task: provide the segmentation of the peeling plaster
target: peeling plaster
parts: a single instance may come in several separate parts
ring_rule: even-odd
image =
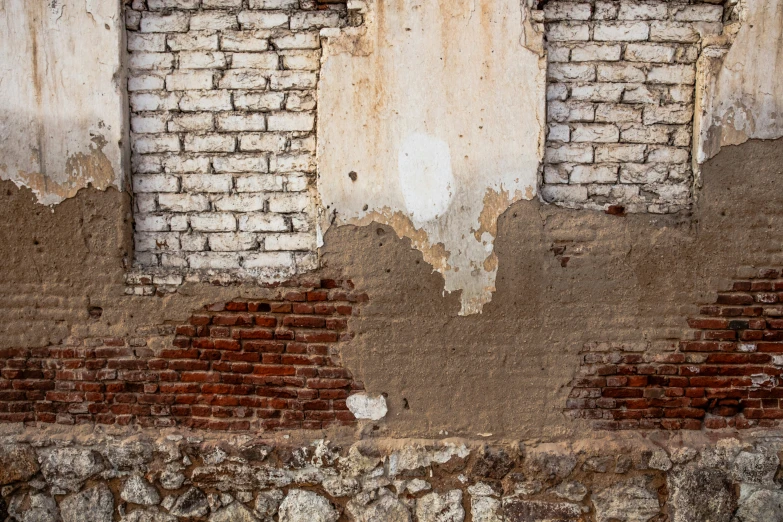
[[[741,25],[729,50],[724,47],[709,47],[704,50],[698,65],[697,98],[695,129],[696,150],[695,159],[696,167],[717,154],[722,146],[741,144],[750,139],[775,139],[783,136],[783,77],[780,73],[783,68],[783,0],[756,0],[748,2],[743,2],[739,9]],[[731,36],[731,27],[727,32]]]
[[[329,37],[325,43],[319,90],[318,156],[321,235],[330,225],[381,223],[392,226],[400,237],[409,237],[414,247],[423,252],[425,261],[444,276],[446,292],[461,291],[462,315],[479,313],[494,291],[498,262],[493,250],[498,216],[517,200],[535,198],[544,142],[546,65],[540,33],[535,31],[529,8],[521,6],[519,0],[460,0],[452,2],[427,2],[420,0],[368,1],[364,25]]]
[[[4,0],[0,2],[0,30],[9,44],[0,48],[0,178],[31,189],[41,204],[52,205],[74,196],[79,189],[90,186],[103,190],[110,186],[122,187],[125,98],[124,87],[117,82],[123,76],[121,64],[123,33],[120,1],[66,0],[55,2]]]

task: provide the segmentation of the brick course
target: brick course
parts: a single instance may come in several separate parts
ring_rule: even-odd
[[[669,352],[648,353],[646,343],[591,343],[585,346],[580,373],[571,384],[573,388],[565,410],[574,417],[593,420],[596,427],[606,429],[706,429],[766,427],[778,426],[783,416],[783,326],[783,272],[777,269],[762,269],[746,279],[736,281],[731,289],[719,293],[715,304],[702,306],[698,317],[688,318],[688,325],[694,329],[687,338],[668,344]]]
[[[89,423],[167,427],[174,426],[220,430],[319,429],[356,422],[344,401],[352,391],[364,389],[341,364],[338,345],[352,338],[346,324],[366,295],[354,292],[352,283],[324,280],[313,286],[280,288],[275,299],[233,301],[208,306],[191,316],[187,324],[160,328],[154,332],[168,339],[169,346],[156,352],[148,347],[148,337],[70,339],[62,345],[33,348],[0,349],[0,422]]]

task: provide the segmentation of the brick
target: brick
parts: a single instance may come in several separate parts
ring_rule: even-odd
[[[201,11],[191,16],[190,25],[190,30],[217,30],[238,29],[239,27],[237,16],[231,12],[219,11]]]
[[[188,192],[203,193],[201,192],[212,193],[223,193],[231,191],[232,179],[230,175],[212,174],[195,174],[182,176],[182,189]]]
[[[589,3],[553,2],[544,5],[544,20],[548,22],[553,21],[566,20],[564,21],[586,20],[590,19],[592,9]]]
[[[205,31],[192,31],[187,33],[171,34],[167,35],[167,44],[170,50],[175,51],[217,51],[219,48],[219,41],[217,32]]]
[[[219,51],[183,51],[179,53],[179,67],[183,69],[217,69],[226,67],[226,58],[224,53]]]
[[[185,90],[196,90],[201,89],[208,90],[213,88],[213,73],[210,71],[178,71],[171,74],[166,77],[166,89],[170,91]]]
[[[230,93],[223,91],[216,91],[214,92],[185,92],[182,97],[179,103],[179,108],[183,111],[189,112],[210,111],[224,111],[232,109],[231,97]]]
[[[238,14],[239,22],[243,30],[268,29],[283,27],[287,28],[289,24],[289,15],[283,12],[269,12],[243,11]]]
[[[314,114],[302,113],[279,112],[271,114],[268,121],[269,131],[309,131],[313,130],[315,119]]]
[[[608,144],[606,145],[598,145],[595,149],[595,157],[597,162],[639,162],[644,161],[644,155],[646,146],[642,145],[622,144]]]
[[[617,18],[621,20],[662,20],[668,18],[668,7],[666,2],[622,2],[619,7]]]
[[[621,59],[622,49],[621,45],[607,44],[600,44],[590,43],[588,44],[583,44],[573,48],[571,52],[571,61],[577,62],[594,61],[617,61]]]
[[[635,43],[627,45],[625,50],[624,59],[628,61],[655,63],[671,63],[674,59],[676,47],[671,45],[666,45],[651,43]]]
[[[217,126],[218,130],[228,132],[261,131],[266,130],[266,117],[260,113],[222,113],[217,115]]]
[[[573,23],[565,22],[547,24],[547,35],[548,41],[554,42],[559,41],[587,41],[590,37],[590,27],[586,24]]]
[[[212,232],[219,231],[232,231],[236,229],[236,219],[233,214],[225,213],[202,213],[191,216],[190,220],[193,230],[198,231]]]
[[[236,147],[236,141],[234,137],[229,135],[215,134],[186,134],[184,141],[184,147],[186,151],[193,152],[233,152]]]
[[[650,27],[647,23],[641,22],[607,22],[596,24],[593,30],[593,39],[597,41],[635,41],[646,40],[650,34]]]
[[[596,142],[607,143],[619,141],[620,134],[619,130],[615,125],[607,124],[574,124],[572,130],[571,141],[576,142]]]
[[[220,48],[225,51],[243,51],[256,52],[269,50],[269,39],[270,33],[263,31],[221,31],[221,39]]]
[[[220,89],[264,89],[267,84],[267,78],[261,71],[250,69],[233,69],[224,72],[223,76],[219,82]]]
[[[184,32],[189,29],[190,14],[179,11],[174,11],[169,13],[163,13],[143,12],[140,25],[140,30],[145,33],[159,33]]]

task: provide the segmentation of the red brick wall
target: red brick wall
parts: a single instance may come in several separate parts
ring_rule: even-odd
[[[638,352],[638,345],[592,343],[585,348],[580,374],[572,383],[573,388],[566,409],[574,417],[595,420],[596,427],[606,429],[706,429],[765,427],[776,426],[783,417],[780,401],[783,395],[783,288],[780,270],[763,269],[753,278],[735,282],[730,291],[720,292],[715,304],[702,307],[699,316],[688,319],[689,326],[694,329],[692,335],[676,344],[674,352],[653,354]]]
[[[344,403],[351,391],[364,389],[339,362],[338,344],[351,338],[346,322],[367,295],[353,293],[351,282],[324,281],[306,288],[280,288],[275,299],[236,301],[209,306],[176,328],[171,346],[154,354],[142,337],[69,340],[68,345],[0,350],[0,421],[62,423],[138,424],[145,426],[182,426],[220,430],[319,429],[335,424],[350,424],[356,421]]]

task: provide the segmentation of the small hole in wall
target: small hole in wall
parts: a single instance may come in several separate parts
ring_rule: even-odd
[[[33,243],[34,245],[38,245],[40,244],[38,240],[37,239],[33,239]]]
[[[403,398],[403,409],[408,410],[410,409],[409,403],[407,399],[408,398]]]
[[[354,182],[356,182],[358,178],[358,174],[354,171],[351,171],[348,175],[350,179]]]
[[[90,318],[95,320],[99,319],[102,315],[103,311],[101,307],[89,307],[88,311]]]
[[[391,269],[386,269],[386,273],[390,273],[391,271]]]
[[[385,233],[385,232],[382,228],[378,228],[377,231],[377,233],[380,237],[380,235],[384,235]]]
[[[363,211],[367,211],[368,210],[368,206],[366,203],[363,207]]]

